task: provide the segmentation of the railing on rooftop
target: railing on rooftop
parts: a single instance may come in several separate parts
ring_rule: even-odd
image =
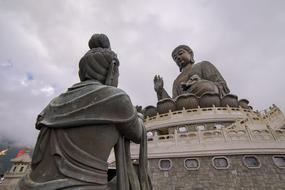
[[[276,130],[269,127],[267,129],[263,129],[257,130],[258,129],[251,130],[248,126],[244,125],[245,126],[241,126],[234,128],[224,128],[212,130],[202,130],[187,132],[178,132],[175,128],[174,133],[175,134],[159,135],[155,132],[153,136],[148,136],[148,143],[152,144],[155,143],[167,143],[165,142],[174,143],[184,142],[186,141],[189,143],[209,143],[213,142],[226,143],[244,142],[248,143],[255,142],[253,143],[264,142],[285,142],[285,129],[278,129]]]
[[[168,127],[177,123],[182,123],[186,124],[195,123],[212,122],[225,121],[240,122],[242,125],[242,122],[254,121],[258,122],[263,123],[272,127],[273,128],[278,128],[279,125],[285,125],[285,116],[277,106],[273,105],[269,109],[262,112],[256,111],[249,109],[229,107],[230,106],[224,107],[215,107],[215,106],[207,108],[202,108],[198,107],[197,109],[186,109],[175,111],[170,111],[164,114],[158,114],[152,117],[147,117],[145,120],[145,124],[147,129],[152,130],[153,128]],[[233,124],[236,125],[237,123]]]

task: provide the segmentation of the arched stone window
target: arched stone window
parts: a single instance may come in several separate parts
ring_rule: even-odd
[[[17,166],[14,166],[13,170],[11,171],[15,172],[17,168]]]
[[[277,167],[281,168],[285,168],[285,156],[280,155],[276,155],[272,157],[274,163]]]
[[[221,124],[215,124],[215,129],[218,129],[219,130],[223,128],[225,126]]]
[[[162,170],[170,170],[172,166],[172,161],[169,159],[160,159],[159,162],[159,169]]]
[[[147,133],[147,137],[153,137],[154,135],[152,131],[148,131]]]
[[[195,128],[199,131],[201,131],[205,130],[205,126],[201,125],[200,125]]]
[[[23,172],[24,168],[24,166],[21,166],[20,170],[19,171],[19,172]]]
[[[183,133],[187,132],[187,129],[184,125],[183,127],[178,127],[178,131],[179,133]]]
[[[260,168],[261,164],[257,157],[252,155],[247,155],[243,157],[243,162],[246,167],[251,168]]]
[[[228,169],[230,165],[229,159],[227,157],[221,156],[216,156],[218,157],[213,157],[212,161],[213,167],[215,167],[217,169]]]
[[[147,141],[153,141],[154,139],[154,133],[152,131],[148,131],[150,132],[147,132]]]
[[[198,170],[200,166],[200,161],[196,158],[186,158],[184,161],[184,167],[188,170]]]

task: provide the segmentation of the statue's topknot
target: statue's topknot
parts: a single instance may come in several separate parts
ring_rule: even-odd
[[[95,48],[106,48],[111,49],[110,43],[108,37],[104,34],[93,34],[91,38],[90,39],[88,44],[90,49]]]

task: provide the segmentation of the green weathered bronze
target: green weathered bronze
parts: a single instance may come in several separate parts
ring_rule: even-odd
[[[119,72],[119,61],[116,54],[111,49],[109,40],[105,34],[96,34],[91,37],[89,44],[90,49],[81,59],[79,65],[79,72],[80,82],[67,89],[67,91],[54,98],[39,115],[36,124],[36,128],[40,131],[35,148],[32,160],[32,171],[19,182],[17,189],[22,190],[29,190],[78,189],[83,190],[92,189],[96,190],[107,189],[130,190],[147,190],[151,189],[151,184],[147,172],[147,165],[146,134],[142,119],[134,108],[128,95],[122,90],[117,88]],[[107,174],[108,168],[107,160],[113,147],[115,151],[117,176],[108,182]],[[130,141],[140,144],[139,170],[136,172],[133,166],[130,155]]]
[[[226,82],[220,73],[214,65],[207,61],[203,61],[196,64],[194,60],[194,55],[192,49],[185,45],[180,45],[173,50],[172,55],[173,59],[178,66],[181,72],[175,80],[173,84],[172,93],[172,98],[176,98],[178,96],[182,94],[190,93],[194,94],[199,97],[206,93],[218,93],[222,97],[230,92],[229,88],[227,86]],[[163,79],[158,74],[154,78],[154,88],[157,94],[158,101],[165,98],[171,98],[163,87]]]

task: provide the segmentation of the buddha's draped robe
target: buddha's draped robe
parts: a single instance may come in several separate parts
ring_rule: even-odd
[[[230,91],[226,83],[226,82],[220,73],[214,65],[207,61],[201,61],[203,62],[196,63],[191,66],[191,65],[186,66],[178,76],[173,83],[172,94],[172,98],[176,98],[178,96],[182,94],[189,93],[189,92],[183,90],[182,86],[181,88],[181,83],[186,83],[191,77],[192,76],[196,74],[197,75],[203,80],[212,81],[217,87],[219,91],[219,93],[221,97],[229,93]],[[162,92],[162,93],[158,95],[158,100],[165,98],[170,98],[164,88]]]
[[[182,82],[187,82],[190,78],[192,76],[196,74],[197,75],[203,80],[207,80],[215,83],[219,90],[220,95],[223,96],[228,93],[229,93],[230,90],[227,86],[226,82],[220,73],[214,65],[209,62],[205,61],[202,61],[191,66],[193,67],[185,67],[175,80],[173,84],[173,90],[172,92],[173,98],[185,93],[182,88],[181,85]]]

